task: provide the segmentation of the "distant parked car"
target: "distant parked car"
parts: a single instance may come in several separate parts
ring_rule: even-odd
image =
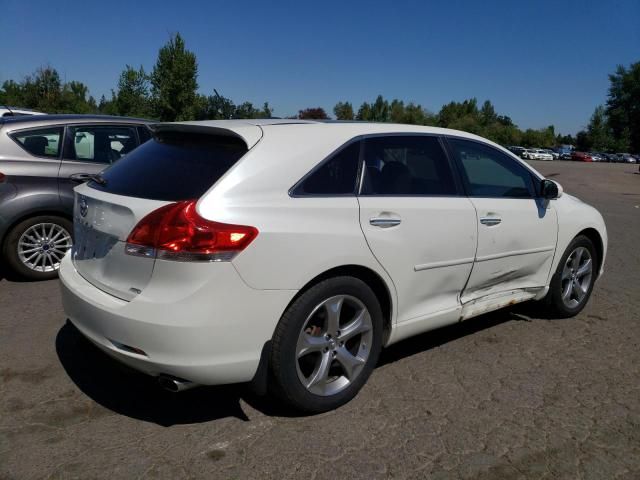
[[[85,182],[150,138],[151,134],[144,120],[115,117],[79,115],[37,115],[39,116],[0,117],[0,262],[24,278],[37,280],[55,277],[62,258],[72,243],[73,187]],[[141,177],[138,182],[144,183],[146,179]]]
[[[36,115],[45,115],[45,113],[29,109],[16,107],[2,106],[0,104],[0,118],[7,117],[31,116]]]
[[[553,160],[553,156],[549,153],[542,149],[527,149],[523,154],[523,158],[533,160]]]
[[[522,147],[518,146],[511,146],[507,148],[516,155],[522,158],[523,153],[527,150],[526,149]]]
[[[576,152],[574,151],[571,155],[571,160],[576,161],[588,162],[592,162],[593,160],[590,154],[583,152]]]
[[[559,158],[559,153],[553,150],[549,149],[543,149],[544,152],[549,154],[552,155],[552,159],[555,160]]]
[[[622,163],[636,163],[636,160],[631,154],[627,153],[620,153],[618,155]]]
[[[600,162],[604,161],[604,157],[600,153],[596,152],[590,152],[589,154],[591,157],[593,162]]]

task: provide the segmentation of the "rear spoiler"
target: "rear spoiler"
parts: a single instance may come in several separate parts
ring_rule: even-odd
[[[159,123],[147,125],[154,133],[169,132],[187,132],[232,137],[240,139],[247,145],[247,149],[250,149],[262,138],[263,132],[259,126],[243,122],[222,120],[222,121],[184,122],[176,123]]]

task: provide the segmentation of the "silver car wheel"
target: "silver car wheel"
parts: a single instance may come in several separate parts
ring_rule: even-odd
[[[561,277],[562,299],[564,304],[568,307],[573,309],[580,305],[585,299],[589,290],[592,278],[593,260],[591,254],[587,248],[583,247],[578,247],[568,256],[564,266]]]
[[[30,227],[20,236],[17,247],[19,259],[27,268],[37,272],[51,272],[57,270],[63,257],[72,245],[71,235],[67,230],[60,225],[55,223],[39,223]]]
[[[315,307],[304,323],[297,342],[296,351],[296,367],[299,380],[308,391],[319,396],[328,396],[333,395],[345,389],[359,376],[369,357],[373,339],[373,326],[369,311],[359,299],[349,295],[337,295],[323,301]]]

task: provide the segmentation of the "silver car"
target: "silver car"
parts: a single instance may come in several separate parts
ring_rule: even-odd
[[[72,243],[73,187],[91,178],[150,138],[151,134],[144,120],[130,118],[87,115],[31,115],[0,117],[0,242],[1,264],[20,277],[35,280],[52,278],[56,276],[62,258]]]

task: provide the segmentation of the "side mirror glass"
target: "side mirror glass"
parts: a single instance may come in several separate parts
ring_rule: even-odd
[[[541,183],[541,194],[542,198],[550,200],[559,198],[562,194],[563,190],[559,183],[552,180],[547,179],[543,179]]]

